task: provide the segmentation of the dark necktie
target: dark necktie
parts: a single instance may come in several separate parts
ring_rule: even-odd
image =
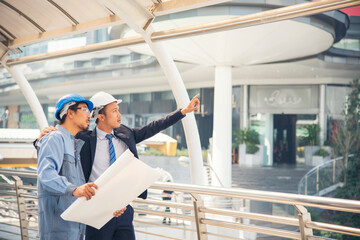
[[[114,147],[112,140],[112,136],[114,135],[110,134],[107,134],[106,137],[109,141],[109,145],[110,159],[110,165],[114,163],[116,161],[116,157]]]

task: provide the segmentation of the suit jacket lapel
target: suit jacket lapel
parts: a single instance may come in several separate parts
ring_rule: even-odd
[[[92,166],[94,161],[96,148],[97,137],[96,132],[96,128],[94,128],[94,129],[90,135],[90,139],[91,153],[91,166]]]
[[[124,142],[127,143],[125,144],[129,146],[128,147],[130,146],[129,137],[125,135],[126,134],[120,132],[114,131],[114,135]]]

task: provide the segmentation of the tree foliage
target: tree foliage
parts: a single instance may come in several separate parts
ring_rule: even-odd
[[[342,188],[337,188],[335,195],[336,198],[350,199],[355,200],[360,200],[360,124],[360,84],[359,79],[352,81],[352,90],[347,99],[344,113],[345,119],[344,123],[338,126],[337,130],[333,134],[333,145],[336,156],[344,156],[345,164],[345,168],[342,177],[345,177],[345,184]],[[331,211],[330,217],[335,223],[351,227],[360,228],[360,214],[345,212],[335,212]],[[347,240],[358,239],[360,238],[348,235],[331,234],[327,233],[326,236]],[[354,154],[354,157],[349,159],[349,154]]]
[[[349,154],[354,153],[358,153],[360,148],[360,127],[359,123],[360,117],[360,84],[359,79],[352,81],[352,90],[347,99],[345,107],[344,114],[345,118],[343,122],[338,124],[334,130],[332,136],[333,141],[332,142],[335,154],[338,156],[344,156],[345,164],[346,168],[348,164],[348,158]]]

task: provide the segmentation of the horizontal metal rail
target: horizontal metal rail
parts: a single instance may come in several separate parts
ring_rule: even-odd
[[[306,16],[312,15],[357,5],[360,4],[360,0],[323,0],[321,1],[313,1],[289,6],[247,15],[235,17],[228,19],[205,24],[201,24],[156,32],[152,33],[151,38],[152,41],[167,40],[176,38],[193,36],[198,35],[247,27],[280,21]],[[142,36],[133,36],[126,38],[104,42],[76,48],[48,53],[7,60],[6,64],[9,66],[53,59],[77,54],[93,52],[145,43],[145,41]]]
[[[213,208],[202,207],[198,209],[202,212],[215,214],[234,217],[243,218],[268,222],[297,226],[299,225],[299,223],[298,219],[292,218],[275,216],[263,214],[253,213],[240,212],[238,211],[221,209]]]
[[[0,187],[13,188],[15,188],[15,184],[1,183],[0,182]]]
[[[29,186],[23,185],[25,186],[20,186],[19,188],[21,189],[33,191],[37,191],[37,187]]]
[[[9,231],[1,229],[1,232],[3,232],[11,234],[20,236],[21,234],[20,233],[16,233]],[[2,223],[1,222],[1,224],[2,224]]]
[[[0,209],[8,210],[12,210],[16,212],[19,210],[17,208],[5,207],[1,207],[0,205]]]
[[[193,205],[181,203],[176,203],[168,201],[167,202],[156,200],[150,200],[146,199],[146,200],[141,199],[137,199],[132,202],[139,204],[149,204],[153,205],[169,207],[182,209],[187,210],[193,210]]]
[[[15,196],[16,196],[15,190],[13,193],[12,191],[0,190],[0,195]]]
[[[3,174],[7,176],[13,176],[13,175],[15,176],[29,178],[37,178],[37,173],[32,171],[25,171],[13,170],[1,169],[0,172],[0,174]]]
[[[270,202],[294,205],[301,205],[311,207],[349,212],[360,213],[360,201],[334,198],[312,196],[308,196],[296,194],[284,193],[265,191],[238,188],[234,189],[216,187],[200,186],[172,183],[171,185],[164,183],[156,182],[150,187],[153,189],[163,189],[173,191],[178,191],[199,194],[227,197],[239,198],[259,201]]]
[[[204,232],[206,235],[211,236],[224,238],[236,240],[247,240],[243,238],[233,237],[228,236],[220,234],[208,232]]]
[[[184,215],[171,213],[165,212],[161,212],[159,211],[136,208],[133,209],[138,213],[143,214],[149,214],[149,215],[165,217],[173,218],[181,220],[190,221],[194,222],[194,216]]]
[[[146,225],[150,225],[160,227],[170,228],[172,229],[183,230],[187,231],[196,232],[196,230],[191,228],[178,227],[174,226],[161,224],[153,223],[145,221],[139,220],[135,218],[133,221],[137,223],[141,223]]]
[[[171,237],[170,236],[166,236],[154,233],[142,231],[140,230],[134,230],[138,233],[143,233],[143,234],[155,236],[160,237],[167,239],[179,240],[183,240],[184,239]]]
[[[310,236],[309,235],[308,240],[332,240],[334,239],[319,236]]]
[[[19,195],[22,197],[32,199],[37,199],[37,196],[32,194],[27,193],[23,193]]]
[[[1,214],[0,215],[0,216],[8,218],[10,218],[14,219],[19,220],[19,218],[15,216],[9,216]]]
[[[162,201],[155,199],[143,200],[139,199],[134,201],[134,209],[137,214],[141,214],[196,223],[196,229],[176,226],[171,226],[135,219],[134,222],[145,224],[153,226],[170,228],[176,230],[188,231],[192,232],[197,231],[201,235],[210,236],[216,236],[231,239],[235,239],[231,236],[226,236],[219,233],[214,233],[200,226],[214,226],[235,229],[239,231],[244,231],[255,232],[261,234],[294,239],[301,239],[302,233],[293,230],[294,226],[303,229],[302,225],[307,229],[315,229],[356,236],[360,236],[360,229],[332,224],[309,221],[304,221],[301,226],[300,219],[256,213],[249,212],[233,209],[229,209],[234,203],[239,204],[235,199],[244,199],[275,203],[280,203],[295,206],[301,216],[305,216],[307,210],[302,206],[314,206],[325,209],[329,209],[359,213],[360,211],[360,201],[309,196],[293,194],[243,189],[213,187],[171,183],[164,183],[156,182],[149,189],[168,190],[176,192],[188,194],[193,197],[185,200],[190,201],[194,204],[166,201]],[[0,202],[11,203],[11,207],[1,206],[0,208],[9,211],[14,211],[14,213],[19,213],[19,216],[10,216],[16,214],[1,215],[8,218],[18,219],[22,213],[20,221],[35,222],[32,220],[28,221],[26,216],[32,215],[37,216],[36,211],[36,200],[29,205],[28,199],[36,199],[36,188],[29,186],[19,185],[19,180],[17,180],[17,189],[24,189],[31,190],[33,193],[20,193],[16,194],[14,190],[4,190],[8,188],[6,184],[0,186],[0,195],[13,195],[14,198],[0,198]],[[205,201],[210,197],[224,197],[224,208],[210,207],[200,202]],[[265,226],[238,222],[239,218],[267,222]],[[19,212],[18,209],[13,208],[15,197],[21,199],[25,207]],[[288,226],[290,230],[268,227],[269,223],[283,224],[281,226]],[[146,234],[165,238],[169,240],[169,237],[158,234],[146,232]],[[17,171],[6,171],[6,173],[19,179],[16,175]],[[30,175],[36,177],[36,173],[28,173],[20,172],[28,177]],[[165,207],[172,211],[164,212]],[[188,211],[189,214],[183,214],[184,210]],[[148,218],[157,221],[159,218]],[[219,200],[215,203],[219,204]],[[157,210],[153,210],[154,206]]]
[[[237,229],[254,232],[281,237],[295,239],[301,239],[301,237],[299,233],[291,232],[292,231],[274,229],[274,228],[256,226],[252,225],[247,225],[239,223],[227,222],[225,221],[215,220],[204,218],[206,219],[201,219],[201,222],[205,224],[210,225],[229,228]]]
[[[360,229],[349,227],[331,224],[325,223],[315,222],[311,222],[306,224],[307,227],[314,229],[322,230],[331,232],[335,232],[343,234],[356,236],[360,236]]]
[[[244,240],[246,239],[232,237],[219,234],[217,234],[209,232],[204,232],[207,234],[205,235],[218,237],[225,238],[235,240]]]

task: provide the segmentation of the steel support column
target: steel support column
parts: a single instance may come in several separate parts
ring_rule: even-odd
[[[241,120],[242,120],[241,127],[242,125],[242,129],[244,129],[248,127],[248,114],[249,108],[248,101],[249,103],[248,96],[248,85],[243,85],[242,88],[243,95],[242,98],[242,102],[243,106]]]
[[[216,66],[215,69],[214,101],[213,140],[213,150],[212,155],[213,167],[219,177],[220,183],[217,178],[213,177],[213,185],[227,187],[231,187],[232,174],[231,169],[231,153],[232,113],[232,106],[231,102],[232,92],[232,70],[231,66]]]
[[[149,39],[145,38],[145,39],[157,58],[158,61],[162,68],[171,88],[178,106],[180,107],[184,107],[188,104],[190,100],[183,81],[179,72],[171,56],[162,43],[154,43]],[[183,125],[188,149],[190,160],[191,182],[192,184],[205,185],[205,179],[203,163],[200,140],[199,133],[195,118],[194,113],[190,113],[187,117],[182,120]]]
[[[4,65],[13,78],[14,80],[19,86],[29,105],[35,117],[39,130],[41,130],[49,125],[48,124],[45,114],[41,105],[34,91],[26,78],[19,68],[18,66],[10,67]]]
[[[179,107],[185,107],[190,101],[186,88],[179,72],[172,57],[162,43],[154,43],[151,37],[153,31],[149,23],[151,23],[153,15],[150,13],[135,1],[125,4],[123,4],[113,0],[99,0],[106,6],[123,19],[133,30],[142,35],[146,42],[152,50],[160,65],[168,81],[173,93],[178,106]],[[189,152],[190,161],[191,181],[192,184],[205,185],[205,179],[201,147],[199,134],[194,114],[192,113],[182,120],[182,121]]]
[[[320,145],[321,147],[323,145],[326,138],[326,110],[325,112],[326,104],[326,87],[323,83],[322,85],[320,85],[319,103],[319,125],[320,131],[319,135]]]
[[[266,114],[265,115],[265,129],[264,146],[266,147],[264,155],[266,154],[267,157],[266,166],[272,166],[273,164],[273,135],[274,129],[273,131],[274,123],[274,115],[269,113],[268,113]]]

